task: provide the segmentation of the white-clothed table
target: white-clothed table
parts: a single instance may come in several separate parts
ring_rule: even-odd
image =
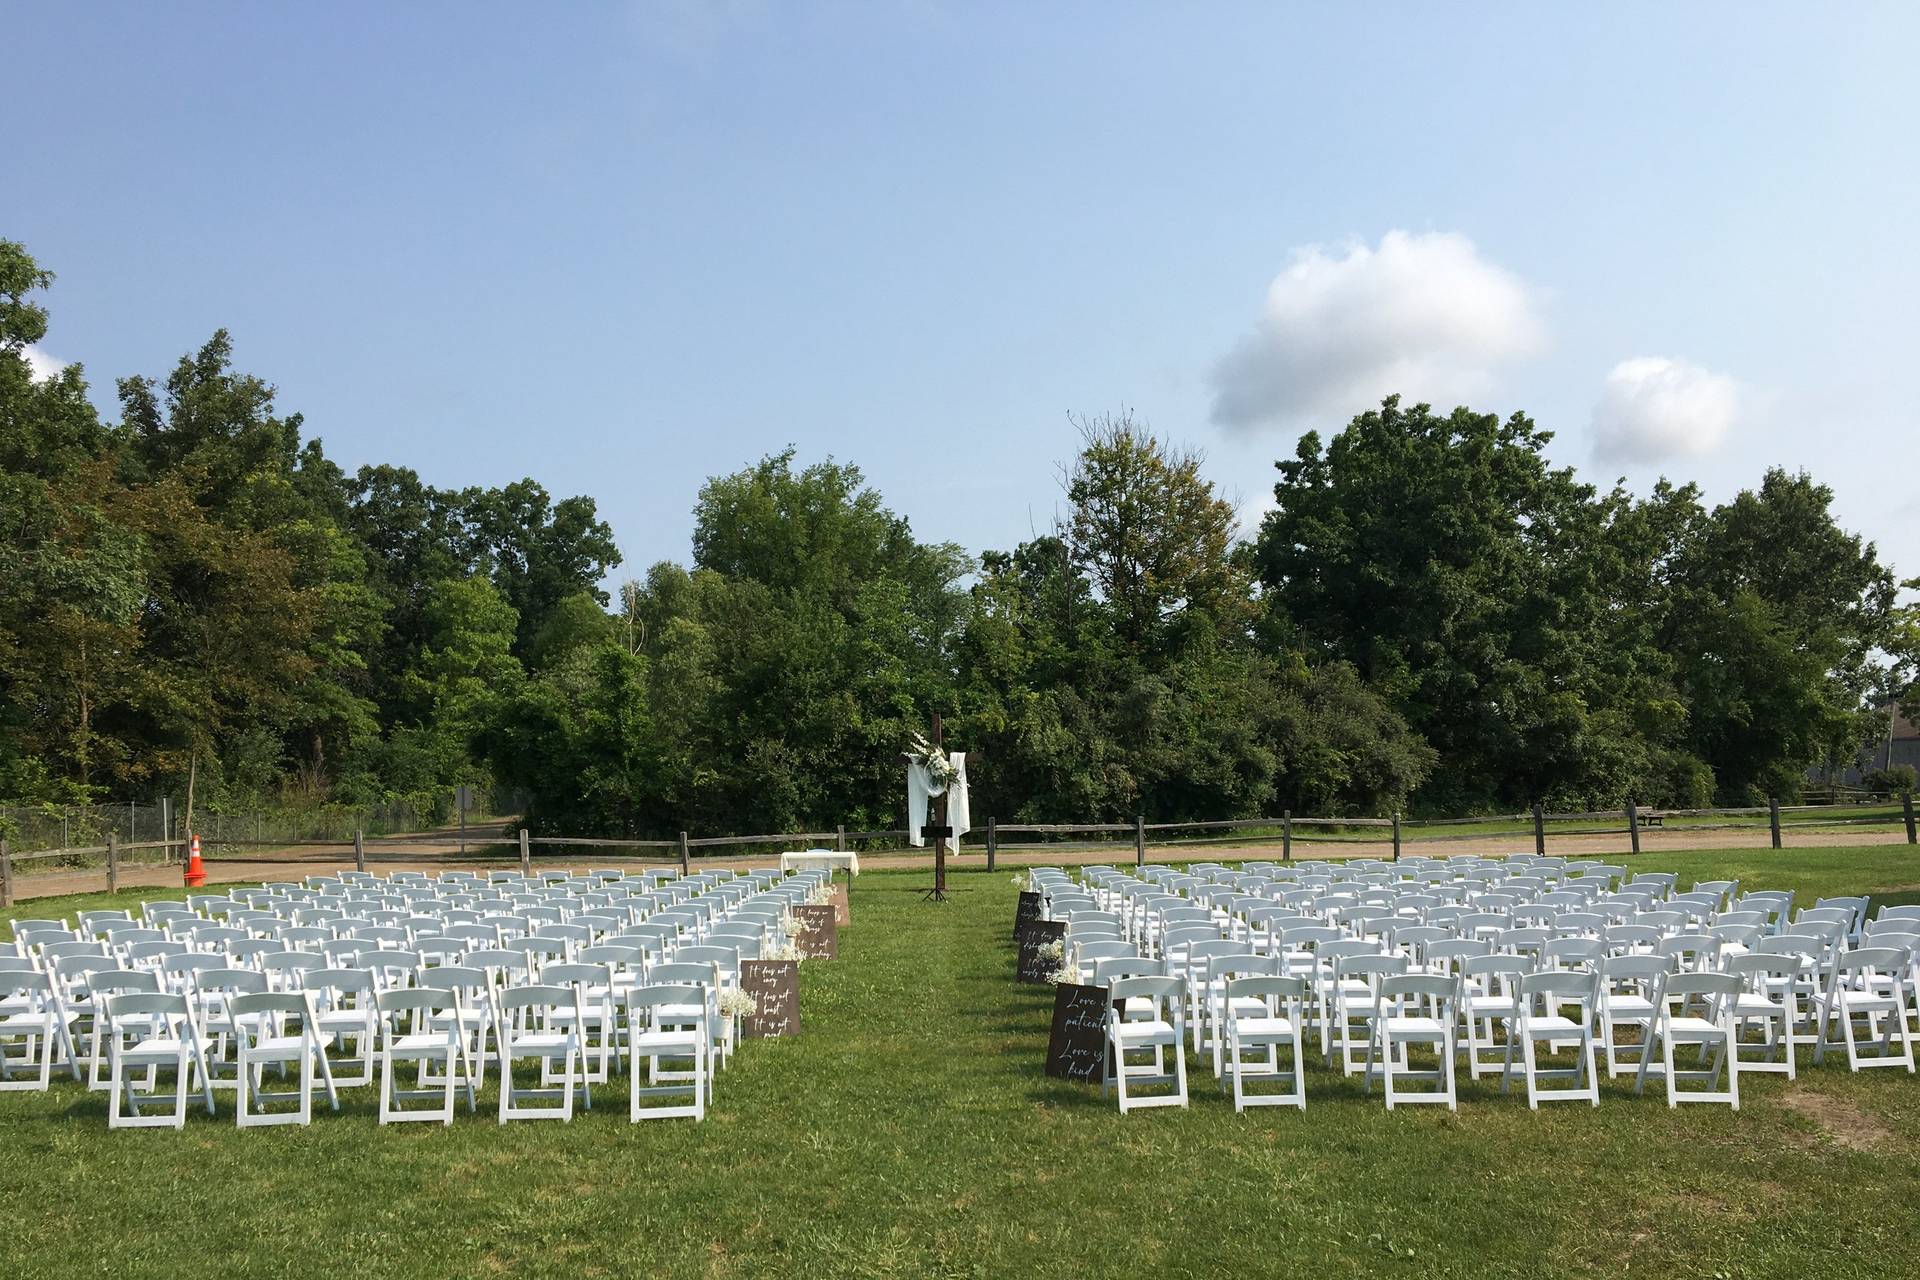
[[[833,870],[845,868],[851,876],[859,874],[859,862],[857,853],[822,849],[785,852],[780,855],[780,869],[784,873],[800,870]]]

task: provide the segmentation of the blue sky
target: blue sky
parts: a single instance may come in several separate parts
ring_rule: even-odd
[[[1916,6],[1276,6],[760,4],[282,6],[3,5],[12,126],[0,170],[0,227],[59,274],[42,358],[84,361],[105,406],[114,375],[161,372],[220,325],[233,330],[240,366],[270,379],[341,463],[402,462],[443,486],[536,477],[558,494],[593,494],[636,571],[660,557],[684,560],[698,484],[785,445],[858,463],[923,536],[1004,548],[1049,523],[1075,438],[1066,415],[1131,408],[1167,436],[1206,450],[1211,475],[1255,517],[1301,428],[1331,430],[1384,390],[1533,416],[1558,433],[1553,455],[1594,480],[1694,477],[1721,500],[1777,464],[1808,468],[1837,490],[1840,515],[1908,576],[1920,573],[1920,440],[1909,404],[1920,275],[1920,94],[1909,63],[1920,32]]]

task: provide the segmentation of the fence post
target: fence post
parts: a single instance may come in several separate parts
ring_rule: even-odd
[[[1146,841],[1144,815],[1136,815],[1135,828],[1136,862],[1137,867],[1144,867],[1146,859]]]
[[[118,892],[118,841],[117,832],[109,830],[106,840],[107,856],[107,887],[109,894]]]
[[[844,823],[836,824],[835,843],[835,852],[844,852],[846,847],[846,841]]]
[[[1912,791],[1903,792],[1903,808],[1908,844],[1920,844],[1920,839],[1916,838],[1916,822]]]
[[[1634,800],[1630,799],[1627,804],[1625,812],[1629,828],[1631,843],[1631,852],[1636,855],[1641,852],[1640,843],[1640,828],[1638,820],[1637,804]]]
[[[1534,832],[1535,851],[1537,856],[1544,856],[1546,851],[1544,816],[1543,806],[1537,802],[1532,808]]]
[[[1782,835],[1779,805],[1776,797],[1769,795],[1769,809],[1771,844],[1773,849],[1778,850],[1782,848]]]
[[[1282,819],[1283,837],[1283,862],[1291,862],[1291,849],[1292,833],[1291,810],[1284,810]]]
[[[165,796],[161,796],[161,838],[163,842],[172,841],[172,826],[169,799]],[[162,862],[169,864],[173,861],[173,850],[170,844],[163,843],[162,850]]]
[[[530,876],[530,856],[529,833],[525,828],[520,828],[518,835],[519,854],[522,876]]]
[[[687,874],[690,870],[690,850],[688,833],[681,831],[679,835],[679,850],[682,874]]]
[[[992,871],[996,869],[997,849],[997,841],[996,818],[990,814],[988,819],[986,841],[986,863],[988,871]]]
[[[1393,861],[1398,862],[1401,857],[1401,814],[1396,810],[1392,816]]]
[[[365,872],[366,868],[363,834],[362,829],[356,828],[354,836],[354,846],[356,870],[360,872]]]
[[[7,838],[0,835],[0,908],[10,907],[13,903],[13,875],[11,854]]]

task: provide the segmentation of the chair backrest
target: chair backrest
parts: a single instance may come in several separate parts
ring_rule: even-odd
[[[1868,946],[1841,953],[1833,960],[1834,982],[1840,983],[1857,975],[1877,975],[1895,982],[1899,982],[1901,974],[1911,962],[1911,953],[1905,949],[1892,947]]]
[[[1670,956],[1658,954],[1609,955],[1600,961],[1599,969],[1603,986],[1610,990],[1617,991],[1624,987],[1633,987],[1651,994],[1659,980],[1675,971],[1675,960]]]
[[[228,1002],[228,1012],[236,1027],[256,1041],[270,1032],[276,1022],[291,1021],[303,1029],[308,1026],[311,1008],[305,995],[294,992],[239,993]]]
[[[543,969],[541,976],[543,984],[586,988],[591,987],[611,990],[612,976],[609,966],[600,964],[571,962],[549,965]]]
[[[1409,1000],[1436,1002],[1445,1008],[1451,1008],[1458,1000],[1461,988],[1459,977],[1425,973],[1399,973],[1385,975],[1380,980],[1377,996],[1380,1005],[1399,1004]],[[1447,1016],[1444,1010],[1439,1016]]]
[[[423,970],[419,977],[419,985],[424,988],[452,991],[467,996],[485,992],[490,989],[486,972],[478,967],[463,965],[442,965]]]
[[[1307,999],[1309,983],[1302,977],[1262,974],[1229,979],[1226,988],[1226,994],[1230,1000],[1248,999],[1277,1000],[1296,1003]]]
[[[1720,972],[1678,972],[1667,976],[1663,983],[1661,998],[1667,1002],[1692,1000],[1705,998],[1716,1003],[1740,995],[1747,985],[1739,974]]]
[[[1596,999],[1599,979],[1599,974],[1570,970],[1538,970],[1520,976],[1517,983],[1517,997],[1522,1003],[1539,998],[1555,1002],[1579,1002],[1590,1009]]]
[[[1115,957],[1094,961],[1094,985],[1109,985],[1117,981],[1126,981],[1137,977],[1166,976],[1165,962],[1161,960],[1138,957]]]
[[[381,989],[375,993],[375,1006],[382,1015],[408,1012],[437,1013],[458,1008],[459,994],[452,989],[432,986]]]
[[[195,991],[203,996],[265,993],[268,989],[265,973],[255,970],[235,968],[203,969],[195,973],[192,980]]]
[[[1140,976],[1117,979],[1109,987],[1109,1009],[1117,1009],[1132,999],[1144,999],[1166,1006],[1172,1018],[1177,1021],[1182,1019],[1180,993],[1182,989],[1181,980],[1170,976]]]
[[[649,984],[697,985],[706,988],[718,988],[719,976],[714,966],[710,963],[685,962],[677,960],[650,966],[645,975],[645,981]]]

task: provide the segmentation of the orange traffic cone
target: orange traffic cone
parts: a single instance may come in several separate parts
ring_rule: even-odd
[[[197,887],[202,886],[207,878],[202,859],[200,839],[197,834],[190,834],[189,847],[189,856],[184,875],[186,887]]]

